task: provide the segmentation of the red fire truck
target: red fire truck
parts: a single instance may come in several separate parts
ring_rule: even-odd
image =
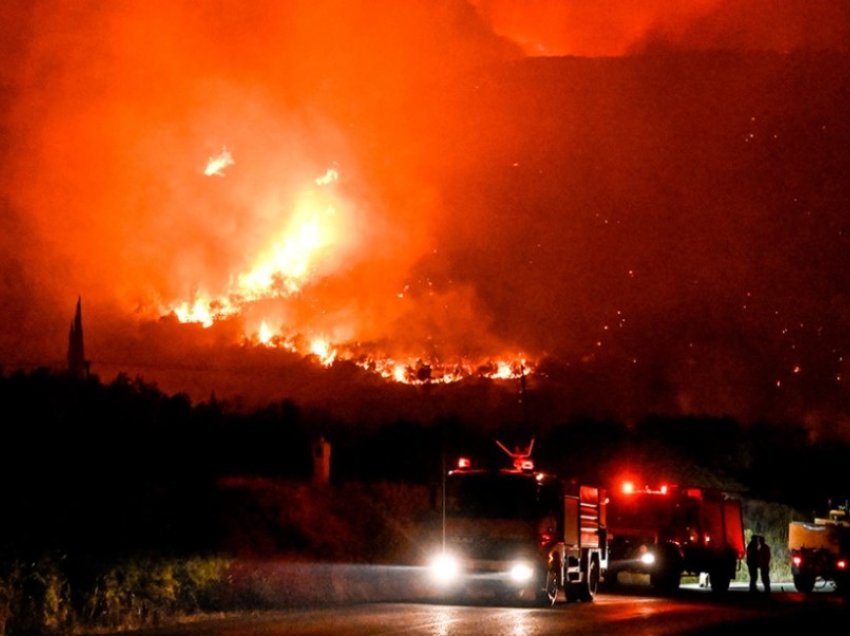
[[[741,501],[726,493],[715,490],[666,485],[635,488],[632,481],[625,481],[617,488],[612,488],[609,506],[609,550],[608,583],[616,583],[619,572],[648,573],[651,584],[661,591],[669,592],[679,588],[681,576],[708,574],[712,592],[726,592],[739,567],[745,551]]]
[[[567,600],[592,601],[607,568],[606,515],[606,498],[604,490],[596,487],[566,483],[553,475],[536,470],[530,457],[533,440],[527,451],[512,453],[499,444],[513,458],[513,467],[492,469],[476,468],[465,458],[445,476],[443,515],[443,540],[430,565],[432,580],[445,599],[485,592],[507,600],[531,601],[551,605],[562,596]]]

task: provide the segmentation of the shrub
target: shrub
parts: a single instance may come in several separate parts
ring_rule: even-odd
[[[759,500],[745,500],[744,508],[745,542],[748,543],[753,534],[759,534],[765,537],[765,542],[771,547],[771,579],[778,581],[786,581],[791,579],[791,574],[788,547],[788,529],[790,521],[806,519],[804,515],[795,509],[783,504]],[[749,580],[748,573],[746,567],[742,567],[738,575],[738,580]]]

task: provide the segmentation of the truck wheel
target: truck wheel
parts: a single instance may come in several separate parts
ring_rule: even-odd
[[[815,578],[812,574],[793,574],[793,581],[796,589],[803,593],[811,593],[814,587],[815,582]]]
[[[724,594],[729,591],[731,579],[727,568],[723,567],[709,573],[709,577],[711,592],[718,594]]]
[[[550,606],[554,606],[557,599],[560,587],[559,582],[559,576],[557,570],[551,567],[547,572],[545,580],[543,590],[538,593],[538,601],[541,605]]]
[[[650,581],[651,585],[661,592],[666,593],[674,592],[679,589],[682,566],[682,560],[674,547],[668,544],[664,544],[661,549],[657,563],[657,569],[650,574]]]
[[[580,600],[587,602],[592,601],[598,592],[600,579],[600,569],[597,557],[592,557],[588,565],[585,584],[581,588],[579,595]]]
[[[613,572],[609,570],[602,576],[600,576],[600,582],[599,587],[600,591],[608,592],[616,589],[619,584],[617,572]]]

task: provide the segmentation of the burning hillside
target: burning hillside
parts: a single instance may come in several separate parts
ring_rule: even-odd
[[[13,62],[0,71],[3,188],[0,362],[7,367],[61,363],[70,308],[79,294],[86,302],[87,350],[94,372],[138,372],[172,390],[190,387],[195,398],[263,390],[263,396],[312,395],[321,404],[340,384],[313,382],[313,368],[339,379],[352,370],[395,391],[458,387],[457,379],[504,378],[514,400],[518,381],[529,377],[529,391],[551,381],[553,398],[581,411],[733,413],[749,419],[794,413],[818,423],[846,413],[846,341],[847,201],[847,7],[837,0],[823,3],[713,0],[602,3],[479,1],[343,2],[115,2],[83,5],[37,0],[3,4],[1,48]]]
[[[513,380],[530,372],[532,367],[522,355],[507,358],[489,357],[476,359],[449,351],[441,358],[423,348],[419,351],[383,352],[359,340],[357,316],[340,315],[330,320],[323,317],[327,305],[316,306],[319,316],[310,312],[292,313],[293,300],[302,295],[309,298],[301,304],[310,307],[309,294],[321,284],[322,278],[335,276],[332,266],[345,268],[355,258],[354,247],[365,243],[358,233],[356,203],[346,199],[344,193],[333,190],[340,178],[340,169],[334,166],[315,178],[309,186],[265,204],[276,209],[268,215],[280,220],[281,228],[271,234],[255,256],[246,255],[247,271],[230,275],[225,289],[215,297],[199,289],[190,300],[177,303],[165,310],[166,315],[173,313],[181,323],[197,323],[209,328],[216,321],[237,319],[244,329],[239,341],[247,345],[274,348],[313,357],[324,366],[330,366],[337,359],[349,361],[388,380],[406,383],[449,383],[473,376]],[[203,172],[207,176],[224,177],[224,169],[237,163],[227,149],[210,158]],[[399,305],[406,303],[407,284],[394,295]],[[337,252],[349,255],[342,260]],[[337,340],[340,335],[348,340]]]

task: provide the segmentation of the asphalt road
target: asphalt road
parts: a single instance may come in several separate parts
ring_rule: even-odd
[[[805,596],[792,590],[793,586],[779,583],[770,595],[749,593],[744,586],[735,586],[726,596],[719,598],[696,586],[686,586],[673,597],[657,596],[645,587],[637,586],[599,594],[592,603],[558,603],[554,608],[502,606],[486,598],[460,604],[446,605],[432,601],[337,604],[320,607],[295,607],[285,610],[201,620],[137,633],[153,636],[279,636],[332,634],[342,636],[379,635],[484,636],[488,635],[523,636],[552,634],[601,635],[613,634],[646,636],[667,635],[747,634],[757,636],[771,632],[807,634],[822,630],[843,631],[850,616],[850,600],[829,591]]]

